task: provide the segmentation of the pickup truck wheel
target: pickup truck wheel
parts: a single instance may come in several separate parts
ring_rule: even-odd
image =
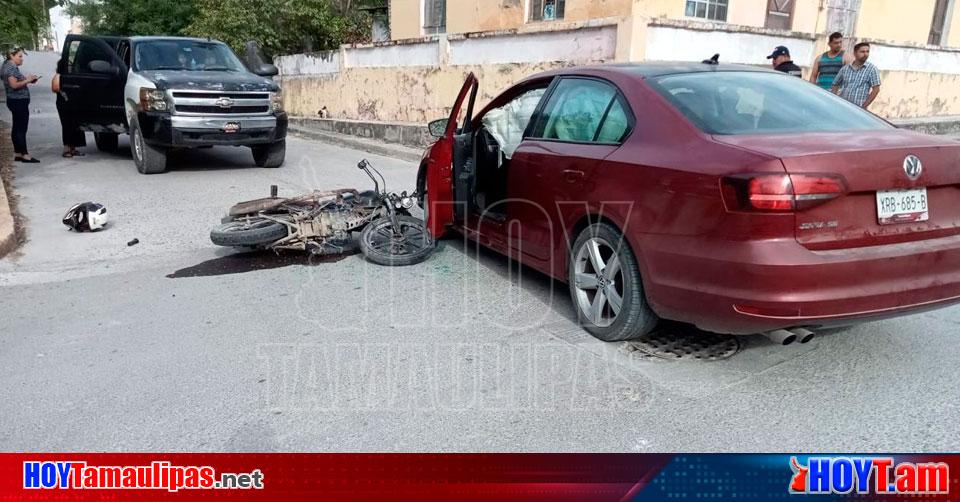
[[[165,172],[167,169],[167,156],[164,150],[150,146],[145,141],[137,124],[131,125],[132,152],[134,160],[138,170],[142,174],[156,174]]]
[[[94,133],[96,145],[99,151],[104,152],[115,152],[118,148],[118,133]]]
[[[259,145],[251,147],[255,163],[258,167],[273,168],[278,168],[284,163],[285,157],[285,139],[269,145]]]

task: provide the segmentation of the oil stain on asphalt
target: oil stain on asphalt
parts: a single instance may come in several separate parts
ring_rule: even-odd
[[[184,268],[165,276],[172,279],[181,278],[214,276],[280,268],[294,265],[311,266],[337,262],[358,253],[356,251],[342,254],[321,256],[316,256],[303,252],[278,253],[271,251],[259,251],[255,252],[238,253],[205,261],[196,265]]]

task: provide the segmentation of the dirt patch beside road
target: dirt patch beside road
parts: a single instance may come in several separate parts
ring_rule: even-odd
[[[9,126],[0,121],[0,184],[3,188],[0,192],[0,257],[4,256],[15,249],[21,244],[24,237],[23,226],[23,219],[17,210],[17,197],[13,190],[14,175],[13,160],[13,150],[9,138]]]

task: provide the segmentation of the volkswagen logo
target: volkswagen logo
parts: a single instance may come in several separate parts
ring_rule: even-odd
[[[226,97],[222,97],[217,99],[215,103],[218,107],[223,108],[230,108],[235,104],[232,98]]]
[[[904,170],[908,178],[912,181],[919,179],[923,171],[923,166],[919,158],[914,155],[908,155],[905,159],[903,165]]]

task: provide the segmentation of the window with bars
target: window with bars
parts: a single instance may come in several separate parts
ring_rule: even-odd
[[[564,18],[565,0],[530,0],[529,7],[529,21],[542,21],[559,20]]]
[[[692,17],[725,22],[727,20],[728,0],[687,0],[685,14],[688,17]]]
[[[423,0],[423,8],[424,20],[423,27],[424,35],[446,33],[446,0]]]

